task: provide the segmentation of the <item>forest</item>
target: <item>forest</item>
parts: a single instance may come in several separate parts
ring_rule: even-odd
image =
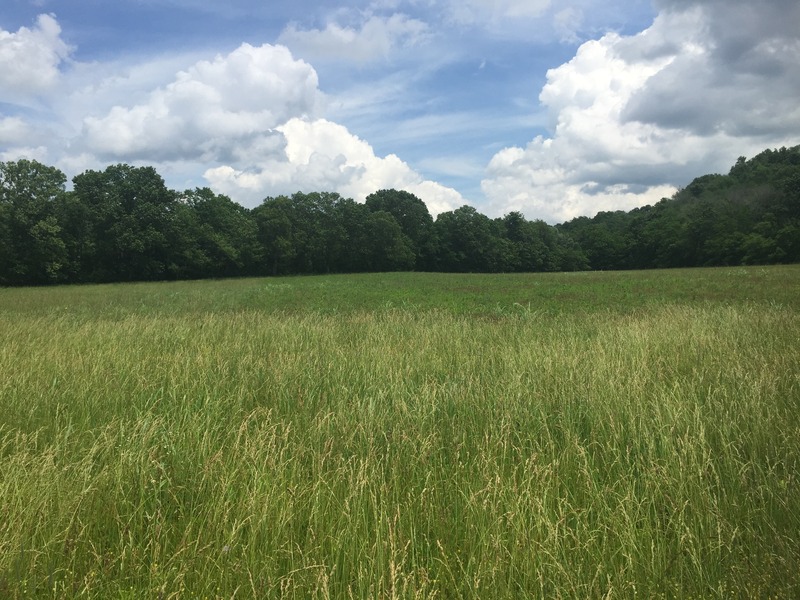
[[[750,160],[740,157],[727,175],[709,174],[697,178],[670,198],[632,211],[602,212],[591,218],[583,216],[555,226],[513,212],[493,220],[467,205],[432,218],[423,200],[404,190],[377,190],[363,204],[327,191],[266,198],[251,210],[205,187],[181,192],[169,189],[155,168],[117,164],[100,171],[89,170],[74,177],[68,190],[66,175],[57,168],[31,160],[0,162],[0,285],[8,286],[213,278],[248,276],[399,271],[484,272],[535,272],[642,269],[800,262],[800,146],[764,151]]]

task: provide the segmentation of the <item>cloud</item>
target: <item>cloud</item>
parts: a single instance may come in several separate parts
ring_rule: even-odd
[[[20,116],[0,117],[0,161],[10,161],[22,159],[45,161],[48,155],[47,143],[52,139],[52,132],[43,127],[32,124]]]
[[[389,155],[383,158],[378,157],[368,143],[351,134],[345,127],[324,119],[311,120],[296,118],[277,128],[286,137],[285,158],[270,157],[246,170],[227,165],[209,169],[204,175],[213,187],[235,198],[246,198],[246,204],[255,205],[267,195],[287,194],[297,191],[331,190],[361,202],[371,193],[381,189],[392,188],[403,189],[418,195],[426,203],[433,214],[450,210],[464,203],[463,198],[454,190],[423,178],[395,155]]]
[[[777,1],[755,5],[751,3],[706,1],[677,14],[692,15],[702,26],[694,29],[691,50],[675,56],[674,60],[631,98],[623,114],[624,119],[653,124],[667,129],[679,129],[705,136],[721,131],[736,137],[757,136],[774,136],[785,130],[800,132],[800,68],[800,4]]]
[[[31,129],[23,119],[18,117],[7,117],[5,118],[0,118],[0,146],[13,146],[23,143],[30,134]]]
[[[710,1],[697,3],[672,1],[646,30],[632,37],[611,33],[582,45],[573,60],[549,71],[539,99],[549,112],[551,136],[538,136],[524,148],[508,148],[494,155],[481,186],[490,202],[491,211],[501,214],[515,209],[553,222],[603,210],[626,209],[656,201],[709,170],[726,171],[739,155],[751,155],[768,146],[790,145],[800,137],[800,79],[796,67],[800,60],[797,29],[773,26],[777,15],[735,3]],[[786,14],[797,23],[795,7]],[[754,20],[745,28],[742,19]]]
[[[561,41],[567,43],[577,43],[580,39],[578,33],[583,25],[584,15],[581,10],[573,7],[568,7],[559,11],[555,14],[553,19],[555,32],[557,32]]]
[[[436,213],[464,203],[458,192],[423,178],[395,155],[379,158],[368,143],[351,134],[344,126],[317,117],[324,105],[315,70],[306,62],[295,59],[286,47],[267,45],[256,47],[244,44],[230,54],[207,61],[199,61],[177,74],[169,84],[159,86],[131,106],[117,105],[99,116],[85,117],[80,139],[73,144],[76,165],[91,164],[91,157],[154,164],[162,173],[201,171],[206,184],[248,206],[255,206],[266,196],[316,190],[335,191],[359,201],[380,188],[402,188],[420,195]],[[104,86],[129,85],[125,77],[116,82],[108,79]]]
[[[11,103],[26,103],[51,90],[56,86],[60,78],[60,66],[69,56],[71,49],[61,38],[61,28],[53,16],[44,14],[39,16],[33,29],[22,27],[14,34],[0,29],[0,101]]]
[[[32,145],[43,141],[39,132],[22,118],[17,116],[9,117],[0,117],[0,162],[18,160],[22,158],[43,161],[47,155],[47,148],[43,145]]]
[[[551,5],[551,0],[452,0],[449,5],[450,14],[455,22],[463,24],[480,24],[488,21],[495,22],[500,20],[537,18],[543,15]]]
[[[22,114],[0,115],[0,161],[25,157],[52,162],[72,175],[114,161],[155,166],[171,186],[208,185],[251,207],[267,196],[298,191],[334,191],[361,201],[378,189],[394,187],[409,190],[424,199],[433,213],[452,209],[465,202],[456,191],[422,177],[396,155],[378,157],[371,146],[339,124],[319,117],[327,104],[314,68],[281,45],[242,45],[227,54],[220,54],[210,60],[187,54],[123,63],[74,63],[63,78],[57,69],[68,48],[59,42],[60,28],[53,17],[41,16],[37,30],[0,35],[0,55],[5,61],[0,82],[29,94],[43,94],[37,110],[21,109]],[[391,50],[397,44],[416,44],[427,28],[420,22],[398,15],[384,19],[370,17],[356,30],[336,30],[334,26],[305,38],[323,43],[328,35],[342,34],[346,52],[377,54]],[[24,63],[26,70],[16,70],[8,66],[16,60]]]
[[[344,26],[334,22],[328,23],[324,30],[316,29],[302,30],[295,24],[288,25],[281,34],[278,41],[290,47],[297,54],[316,60],[338,60],[363,64],[387,59],[395,49],[411,47],[424,43],[429,33],[428,26],[423,22],[399,13],[388,16],[369,16],[356,27]]]
[[[280,152],[281,139],[274,131],[277,126],[296,116],[314,115],[320,101],[317,75],[311,65],[293,58],[286,47],[266,45],[258,47],[244,44],[233,52],[210,61],[199,61],[187,70],[179,72],[173,82],[151,92],[144,102],[131,107],[115,106],[106,115],[84,119],[83,144],[88,151],[106,159],[137,159],[161,161],[193,159],[203,161],[228,161],[251,152]]]
[[[473,36],[477,30],[479,37],[488,34],[489,38],[511,40],[528,45],[558,43],[574,45],[587,38],[588,32],[608,31],[640,18],[642,13],[651,11],[649,0],[608,0],[601,2],[594,0],[564,0],[557,2],[550,0],[433,0],[442,10],[444,22],[459,29],[470,28]]]

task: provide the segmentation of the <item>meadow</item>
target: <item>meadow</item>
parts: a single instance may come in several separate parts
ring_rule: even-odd
[[[0,598],[798,598],[800,592],[800,266],[628,272],[504,275],[381,274],[35,288],[0,289]]]

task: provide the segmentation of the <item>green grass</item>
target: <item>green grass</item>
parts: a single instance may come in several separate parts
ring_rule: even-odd
[[[220,280],[199,282],[143,283],[119,285],[87,285],[58,288],[0,288],[0,314],[27,316],[63,314],[72,318],[119,319],[134,315],[172,316],[185,317],[191,314],[254,311],[262,313],[317,314],[344,314],[393,310],[420,311],[440,310],[455,315],[508,315],[531,311],[548,315],[563,313],[582,314],[604,311],[623,313],[669,304],[700,306],[708,304],[740,305],[745,303],[774,304],[800,310],[800,270],[794,266],[648,271],[491,275],[479,274],[398,273]]]
[[[651,272],[495,276],[396,274],[0,290],[0,597],[13,598],[735,598],[800,596],[800,266]]]

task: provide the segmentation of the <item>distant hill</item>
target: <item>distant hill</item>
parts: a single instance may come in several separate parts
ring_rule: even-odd
[[[750,160],[740,157],[727,175],[709,174],[697,178],[670,199],[628,212],[602,212],[592,218],[580,217],[556,227],[576,241],[584,253],[591,269],[646,269],[650,268],[789,263],[800,262],[800,146],[763,151]]]

